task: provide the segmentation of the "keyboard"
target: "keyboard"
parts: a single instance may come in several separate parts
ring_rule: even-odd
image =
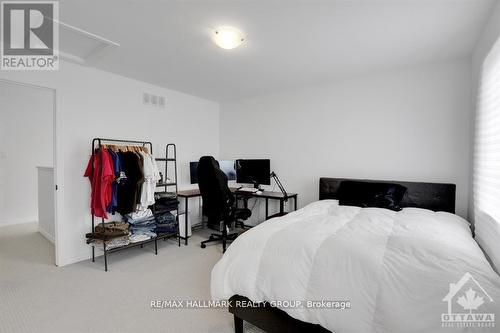
[[[238,191],[243,192],[254,193],[258,191],[258,189],[254,188],[243,187],[239,189],[238,190]]]

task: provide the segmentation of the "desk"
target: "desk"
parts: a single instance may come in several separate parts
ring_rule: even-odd
[[[285,200],[284,195],[280,192],[263,191],[259,194],[242,191],[238,191],[238,188],[230,188],[231,192],[235,193],[236,204],[238,203],[238,199],[243,198],[261,198],[265,199],[266,220],[273,217],[285,215],[284,208],[284,204]],[[191,189],[187,190],[179,190],[177,194],[178,198],[184,198],[185,210],[184,208],[185,220],[185,237],[181,237],[185,240],[185,245],[188,245],[188,225],[189,199],[192,198],[201,196],[199,189]],[[269,216],[269,200],[279,200],[280,204],[280,209],[279,213]],[[294,193],[288,193],[288,199],[294,199],[294,210],[297,210],[297,198],[298,194]]]
[[[236,190],[234,192],[236,200],[236,205],[239,198],[261,198],[265,199],[265,219],[274,218],[272,217],[280,216],[284,215],[284,205],[285,199],[284,195],[280,192],[262,191],[260,194]],[[269,216],[269,200],[278,200],[280,204],[280,209],[279,213]],[[287,193],[288,199],[294,199],[294,210],[297,210],[297,193]]]

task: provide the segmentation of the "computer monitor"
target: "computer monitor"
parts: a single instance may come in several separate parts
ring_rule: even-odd
[[[235,164],[236,166],[237,183],[249,183],[254,184],[255,189],[260,187],[258,186],[262,184],[266,185],[270,185],[270,159],[238,159]]]
[[[228,160],[222,160],[220,161],[219,162],[218,160],[220,169],[225,173],[228,178],[229,181],[236,180],[236,176],[235,165],[234,161]]]
[[[220,160],[222,161],[218,161],[220,169],[225,173],[229,181],[234,180],[236,180],[236,173],[234,165],[234,161],[226,160]],[[195,162],[190,162],[190,178],[191,184],[197,184],[198,182],[198,176],[197,171],[198,163],[197,161]]]

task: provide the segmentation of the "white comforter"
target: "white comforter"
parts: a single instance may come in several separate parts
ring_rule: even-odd
[[[319,324],[335,333],[352,332],[461,332],[465,331],[500,332],[500,322],[494,328],[442,328],[441,316],[448,313],[448,304],[444,299],[450,291],[450,283],[466,282],[451,300],[451,313],[491,313],[500,321],[500,277],[496,274],[471,236],[468,222],[453,214],[410,208],[397,212],[384,209],[341,206],[334,199],[316,202],[286,216],[269,220],[246,232],[236,239],[212,271],[211,290],[213,299],[224,300],[238,293],[256,302],[268,301],[325,300],[350,301],[351,309],[342,309],[277,306],[293,317],[303,321]],[[483,291],[464,275],[467,271],[482,286]],[[473,295],[464,295],[470,289],[477,292]],[[471,302],[458,301],[461,295]],[[467,310],[459,303],[475,307]]]

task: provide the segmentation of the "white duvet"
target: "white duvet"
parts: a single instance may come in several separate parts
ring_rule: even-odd
[[[350,309],[315,308],[303,303],[298,307],[277,306],[293,317],[303,321],[319,324],[335,333],[360,332],[500,332],[500,278],[493,270],[471,235],[468,222],[453,214],[410,208],[397,212],[384,209],[341,206],[334,199],[316,202],[286,216],[269,220],[246,232],[236,239],[212,271],[211,290],[213,299],[224,300],[236,294],[245,296],[255,302],[270,301],[350,301]],[[493,314],[495,327],[472,328],[463,326],[492,326],[491,317],[474,317],[476,322],[471,324],[468,315]],[[449,313],[460,315],[452,328],[443,328],[442,319],[449,325]],[[448,309],[447,295],[451,301]]]

